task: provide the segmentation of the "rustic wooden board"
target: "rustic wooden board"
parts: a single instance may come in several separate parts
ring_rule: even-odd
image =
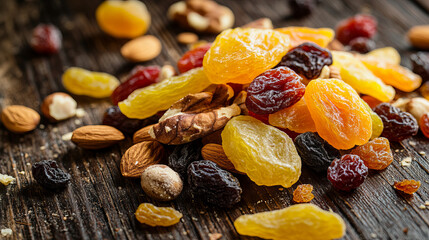
[[[209,233],[221,233],[224,239],[252,239],[237,234],[233,227],[233,220],[243,214],[279,209],[290,205],[294,188],[284,189],[277,187],[259,187],[243,176],[239,177],[243,188],[243,200],[234,208],[227,210],[208,206],[197,199],[193,200],[186,189],[176,201],[170,203],[153,202],[158,206],[172,206],[184,214],[183,220],[175,226],[167,228],[151,228],[142,226],[134,219],[134,211],[140,203],[154,201],[145,196],[139,185],[139,181],[122,178],[119,169],[119,159],[131,143],[130,139],[116,146],[100,151],[85,151],[61,139],[62,135],[84,125],[100,123],[104,109],[110,105],[109,100],[96,100],[77,96],[78,104],[88,112],[83,118],[52,124],[46,122],[33,132],[23,135],[12,134],[0,125],[0,173],[12,175],[17,178],[16,184],[8,187],[0,187],[0,228],[12,228],[14,239],[209,239]],[[44,96],[56,91],[65,91],[60,82],[60,76],[67,67],[77,66],[122,76],[134,66],[120,56],[119,49],[126,40],[109,37],[100,31],[94,19],[94,10],[100,1],[22,0],[1,0],[0,5],[0,102],[1,108],[13,104],[22,104],[37,110]],[[429,239],[429,210],[423,210],[418,207],[429,199],[429,188],[428,184],[429,162],[427,156],[418,153],[422,151],[429,153],[429,142],[420,134],[413,139],[393,144],[395,160],[385,171],[372,172],[364,184],[356,191],[346,194],[333,190],[325,176],[305,169],[298,183],[310,183],[315,187],[313,203],[325,209],[332,209],[345,219],[347,226],[347,234],[343,239]],[[314,27],[334,27],[339,20],[359,12],[369,12],[376,16],[380,24],[377,42],[378,47],[389,45],[398,49],[403,57],[403,64],[409,66],[408,55],[413,52],[405,38],[406,31],[413,25],[429,23],[428,11],[422,8],[425,1],[385,0],[334,0],[324,1],[318,10],[308,18],[301,20],[288,18],[289,10],[285,0],[254,1],[224,1],[236,14],[236,27],[257,18],[267,16],[272,18],[275,26],[302,25]],[[173,1],[145,1],[152,15],[153,22],[149,33],[157,36],[163,41],[162,55],[148,64],[174,63],[187,48],[175,42],[175,35],[181,30],[169,23],[166,17],[166,9]],[[31,164],[38,160],[55,158],[73,176],[70,186],[62,193],[53,193],[40,188],[31,177]],[[27,44],[33,27],[40,22],[49,22],[59,26],[64,36],[64,47],[58,55],[42,56],[32,53]],[[395,192],[391,186],[393,181],[410,178],[422,181],[422,186],[414,196],[410,197]],[[409,156],[414,159],[410,168],[400,167],[400,160]],[[214,36],[203,36],[210,41]]]

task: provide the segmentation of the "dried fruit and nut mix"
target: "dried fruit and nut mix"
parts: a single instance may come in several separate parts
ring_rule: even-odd
[[[270,19],[261,19],[239,28],[229,29],[235,20],[231,10],[212,1],[178,1],[170,7],[169,16],[181,26],[195,31],[220,33],[213,42],[197,43],[198,36],[193,33],[181,34],[179,39],[183,43],[196,44],[177,61],[178,75],[172,66],[136,66],[122,83],[114,76],[75,67],[67,68],[62,77],[63,86],[72,94],[101,98],[110,97],[113,105],[104,112],[103,125],[82,126],[73,131],[71,139],[77,146],[91,150],[109,147],[125,139],[124,133],[132,135],[134,144],[121,156],[120,169],[124,177],[141,178],[141,187],[147,196],[157,201],[171,201],[180,196],[183,188],[188,188],[194,198],[219,207],[232,208],[241,200],[242,188],[234,174],[245,175],[258,185],[291,187],[300,179],[302,167],[325,175],[334,188],[341,191],[350,191],[359,187],[368,175],[368,169],[384,170],[394,161],[389,141],[400,141],[418,134],[419,127],[429,139],[429,85],[427,81],[420,89],[423,98],[401,99],[391,104],[396,94],[395,88],[405,92],[412,92],[419,88],[422,82],[429,80],[429,56],[421,52],[411,56],[413,71],[399,65],[401,60],[398,52],[390,47],[376,49],[373,38],[377,31],[377,21],[370,15],[357,15],[338,24],[336,31],[326,28],[289,27],[273,29]],[[345,223],[337,214],[325,211],[311,204],[297,204],[310,202],[314,198],[312,185],[300,184],[293,192],[293,201],[296,205],[280,210],[241,216],[233,223],[240,234],[276,239],[327,239],[343,237],[345,230]],[[121,54],[130,61],[145,61],[156,57],[161,52],[161,44],[155,36],[142,36],[150,27],[150,15],[143,3],[135,0],[124,1],[111,0],[101,3],[96,12],[97,22],[102,30],[115,37],[135,38],[122,47]],[[41,119],[38,113],[24,106],[13,105],[3,109],[1,119],[5,127],[14,133],[24,133],[35,129]],[[58,92],[47,96],[40,108],[44,116],[54,123],[75,116],[77,103],[70,95]],[[71,177],[51,159],[32,164],[33,176],[41,186],[51,189],[65,188]],[[149,203],[142,203],[135,213],[137,220],[151,226],[169,226],[179,222],[183,215],[170,207],[157,207]],[[56,53],[61,46],[61,33],[52,25],[39,25],[34,31],[31,44],[35,51],[42,53]],[[289,2],[295,16],[303,17],[311,13],[317,1],[294,1]],[[406,180],[394,183],[394,188],[409,194],[416,192],[420,185],[419,181]],[[420,28],[411,30],[409,37],[415,46],[424,46]]]

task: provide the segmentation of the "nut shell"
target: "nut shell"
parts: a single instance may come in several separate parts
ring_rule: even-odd
[[[80,147],[86,149],[100,149],[108,147],[117,143],[125,138],[123,134],[118,130],[110,126],[104,125],[87,125],[89,126],[84,126],[77,129],[73,131],[72,139],[70,140]]]
[[[126,151],[121,160],[120,166],[121,174],[125,177],[140,177],[143,171],[149,166],[158,163],[166,157],[164,148],[159,142],[153,141],[143,141],[132,146]]]
[[[4,126],[9,130],[16,133],[23,133],[31,131],[36,128],[40,121],[40,116],[37,112],[30,108],[24,106],[18,105],[12,105],[2,110],[1,116],[1,120]]]
[[[141,184],[142,188],[147,195],[154,199],[161,201],[169,201],[175,199],[181,192],[183,188],[183,183],[178,173],[173,170],[169,167],[165,165],[160,164],[156,164],[148,167],[144,170],[141,176]]]

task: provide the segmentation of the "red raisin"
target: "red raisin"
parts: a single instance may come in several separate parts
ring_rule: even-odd
[[[422,52],[417,52],[419,53],[412,54],[410,58],[411,59],[412,67],[413,72],[421,76],[423,81],[429,81],[429,54]]]
[[[145,87],[157,82],[159,78],[161,69],[157,66],[150,66],[146,67],[140,66],[135,66],[131,71],[129,75],[126,80],[117,87],[113,92],[111,96],[111,101],[112,99],[113,104],[117,105],[121,101],[127,98],[134,90]]]
[[[302,78],[289,68],[287,67],[280,67],[268,70],[263,73],[254,79],[247,90],[246,107],[251,111],[257,114],[261,114],[261,115],[274,113],[279,110],[290,106],[299,101],[305,92],[305,86],[301,81]]]
[[[422,132],[426,138],[429,138],[429,113],[425,113],[424,116],[423,114],[419,121],[420,128]]]
[[[212,44],[208,44],[201,46],[194,49],[190,50],[184,54],[178,62],[178,68],[180,73],[183,73],[195,68],[200,67],[202,67],[205,53],[210,49],[211,45]]]
[[[336,34],[337,39],[343,44],[348,45],[350,42],[352,40],[359,37],[372,38],[376,34],[377,30],[377,22],[375,18],[369,15],[360,14],[350,18],[344,20],[339,23],[337,27]]]
[[[374,108],[374,112],[378,114],[381,119],[382,119],[384,127],[383,131],[381,135],[391,141],[401,141],[417,134],[419,128],[416,120],[410,113],[404,112],[388,103],[381,103]]]
[[[346,154],[339,159],[336,159],[332,162],[327,171],[328,180],[331,182],[334,188],[345,191],[349,191],[354,189],[360,186],[364,181],[368,174],[368,169],[365,165],[363,160],[359,156],[350,154]]]
[[[351,51],[354,51],[360,53],[367,53],[374,49],[375,49],[375,42],[371,39],[366,38],[364,37],[359,37],[350,41],[349,45],[348,45]]]
[[[253,117],[259,120],[268,125],[269,125],[269,120],[268,122],[269,114],[264,114],[262,115],[251,112],[253,111],[248,111],[248,115]]]
[[[66,187],[71,178],[70,174],[69,174],[64,171],[58,166],[56,161],[52,160],[45,160],[34,163],[32,166],[32,173],[33,177],[42,187],[47,188],[53,190],[57,190]]]
[[[39,24],[34,30],[30,42],[31,47],[37,52],[44,54],[53,54],[58,52],[62,45],[62,35],[58,28],[53,25],[49,24]]]
[[[322,48],[316,44],[310,42],[306,42],[296,47],[291,49],[282,59],[278,66],[285,66],[291,68],[292,70],[308,79],[312,79],[317,78],[320,74],[324,66],[332,64],[332,56],[329,50]]]

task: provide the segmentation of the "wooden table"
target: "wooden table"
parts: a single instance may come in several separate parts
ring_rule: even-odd
[[[291,205],[292,194],[294,187],[287,189],[276,187],[258,187],[245,177],[239,177],[243,188],[243,200],[235,207],[228,210],[212,207],[192,198],[186,189],[177,200],[169,203],[155,202],[145,196],[138,181],[122,177],[119,170],[120,157],[131,144],[130,139],[106,150],[84,151],[70,142],[62,140],[61,136],[83,125],[100,124],[104,110],[110,105],[109,100],[97,100],[76,96],[78,103],[88,113],[82,118],[75,118],[56,124],[51,124],[45,121],[33,132],[22,135],[11,134],[0,125],[0,173],[12,175],[17,178],[16,184],[0,188],[0,228],[12,228],[14,239],[209,239],[210,233],[221,233],[224,239],[252,239],[237,234],[232,223],[240,215],[277,209]],[[112,38],[101,32],[94,19],[94,11],[100,1],[54,0],[26,1],[1,0],[0,5],[0,102],[1,108],[13,104],[20,104],[37,109],[45,96],[56,91],[65,91],[60,80],[64,69],[73,66],[110,73],[119,77],[125,75],[134,65],[124,60],[119,53],[120,48],[127,40]],[[364,184],[355,191],[347,194],[336,192],[323,174],[317,174],[304,168],[298,184],[307,183],[314,185],[315,198],[312,203],[340,214],[347,226],[346,239],[429,239],[429,211],[418,208],[429,198],[429,158],[420,152],[429,152],[429,142],[419,133],[418,137],[398,143],[392,143],[395,160],[385,171],[371,172]],[[428,10],[424,10],[425,2],[398,0],[353,0],[347,1],[333,0],[325,1],[313,15],[303,20],[292,19],[288,17],[289,10],[285,0],[261,0],[233,1],[222,0],[235,12],[237,27],[254,19],[267,16],[273,20],[275,26],[302,25],[313,27],[334,27],[339,20],[360,12],[371,12],[379,21],[378,47],[393,46],[402,54],[404,65],[409,66],[409,54],[413,52],[406,41],[405,34],[412,25],[429,23]],[[174,38],[181,30],[170,24],[166,17],[167,7],[174,1],[155,1],[145,0],[153,20],[149,33],[162,39],[163,51],[159,57],[144,65],[169,63],[174,64],[187,48],[178,44]],[[71,185],[60,194],[47,191],[38,186],[31,176],[31,164],[44,159],[56,159],[72,176]],[[64,35],[63,48],[59,54],[47,57],[34,54],[28,46],[32,28],[40,22],[49,22],[58,26]],[[141,202],[153,202],[159,206],[171,206],[183,213],[184,217],[179,224],[168,228],[153,228],[141,226],[135,219],[134,212]],[[396,192],[392,187],[393,182],[404,178],[422,180],[422,185],[417,193],[410,197]],[[411,167],[401,167],[400,161],[407,156],[414,158]],[[214,36],[203,36],[210,41]]]

